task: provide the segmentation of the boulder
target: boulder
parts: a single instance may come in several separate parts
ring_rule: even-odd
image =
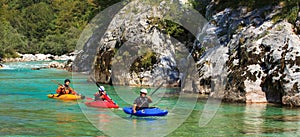
[[[49,63],[48,66],[50,68],[64,69],[65,67],[65,63],[61,63],[56,61],[53,61]]]
[[[283,96],[282,98],[282,102],[285,106],[286,105],[293,107],[300,107],[300,94],[298,93],[292,96]]]

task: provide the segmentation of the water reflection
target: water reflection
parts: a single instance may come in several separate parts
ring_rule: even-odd
[[[266,118],[272,119],[276,121],[287,122],[300,122],[300,116],[298,115],[281,115],[277,116],[268,117]]]
[[[267,104],[263,103],[261,104],[246,104],[245,107],[244,117],[243,124],[244,122],[243,129],[243,133],[246,134],[254,134],[263,133],[265,129],[263,128],[265,127],[264,125],[266,121],[265,120],[263,117],[264,113],[265,113],[267,108]]]
[[[244,134],[257,135],[270,135],[275,134],[290,135],[298,132],[299,130],[299,126],[300,116],[297,112],[299,111],[295,110],[285,110],[284,108],[280,107],[276,107],[265,104],[247,104],[245,107],[244,120],[244,124],[242,133]]]
[[[167,127],[167,119],[163,117],[142,117],[144,118],[132,116],[134,117],[127,116],[127,115],[122,117],[114,116],[114,117],[107,115],[108,120],[104,122],[100,123],[98,123],[98,129],[100,129],[105,133],[109,133],[109,135],[116,136],[120,136],[120,135],[124,136],[128,136],[132,137],[133,136],[147,136],[143,134],[145,134],[149,135],[156,134],[155,136],[163,136],[164,130],[158,127]],[[102,116],[101,119],[103,118]],[[102,121],[104,120],[99,120]]]
[[[131,136],[129,137],[138,136],[163,136],[171,129],[166,127],[172,127],[171,126],[171,124],[175,124],[177,123],[172,121],[174,120],[167,118],[169,117],[139,117],[133,116],[131,117],[123,112],[123,110],[115,109],[114,110],[110,109],[89,109],[89,108],[85,110],[85,113],[93,125],[102,132],[110,136]]]

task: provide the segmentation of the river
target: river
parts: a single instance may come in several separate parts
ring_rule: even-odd
[[[205,99],[194,100],[188,97],[162,97],[164,93],[177,91],[179,89],[168,89],[162,88],[157,91],[152,97],[154,101],[152,105],[169,111],[168,115],[164,117],[138,117],[127,115],[122,111],[122,107],[130,106],[138,94],[140,88],[136,87],[116,86],[103,85],[106,89],[108,93],[120,107],[119,109],[109,109],[91,108],[84,105],[84,102],[88,101],[97,90],[96,84],[87,82],[87,75],[68,72],[64,70],[51,69],[31,70],[31,68],[44,66],[48,62],[15,62],[13,63],[5,63],[4,68],[0,70],[0,136],[93,136],[160,136],[179,137],[186,136],[190,137],[207,136],[295,136],[300,133],[300,110],[288,108],[272,104],[233,104],[223,103],[218,107],[215,115],[209,121],[208,125],[199,126],[199,120],[206,101]],[[86,99],[77,101],[64,101],[48,98],[47,94],[54,93],[57,85],[51,81],[54,80],[62,83],[65,78],[71,79],[71,86],[78,92],[86,96]],[[156,88],[147,88],[151,92]]]

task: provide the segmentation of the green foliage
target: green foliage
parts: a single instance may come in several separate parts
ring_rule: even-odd
[[[9,22],[3,19],[1,20],[0,21],[0,38],[1,36],[0,45],[0,57],[5,57],[3,58],[10,57],[17,57],[17,54],[16,54],[14,49],[18,47],[22,47],[25,46],[26,40],[23,35],[19,34],[16,30],[16,29],[11,26]]]
[[[39,39],[43,38],[47,35],[46,30],[50,29],[49,28],[49,22],[54,19],[53,10],[52,10],[50,5],[43,2],[35,4],[28,6],[28,7],[22,11],[22,15],[23,21],[21,25],[20,23],[19,30],[22,32],[29,38],[29,40],[33,38]]]
[[[72,52],[74,47],[76,46],[77,39],[76,36],[80,35],[81,30],[80,32],[78,29],[72,27],[63,34],[57,35],[48,35],[45,39],[46,42],[42,43],[41,44],[39,51],[43,53],[49,52],[56,55],[61,55],[63,54]]]
[[[157,63],[158,61],[159,60],[155,57],[157,56],[156,53],[149,50],[144,54],[144,55],[137,58],[132,64],[130,68],[131,73],[132,71],[137,72],[142,72],[144,69],[144,71],[148,70],[152,70],[153,65]]]
[[[24,0],[0,0],[0,22],[1,20],[0,33],[1,37],[0,42],[0,56],[5,57],[12,57],[16,56],[16,52],[25,53],[48,53],[58,55],[65,54],[71,52],[75,49],[77,41],[82,31],[91,19],[102,10],[115,3],[119,2],[121,0],[108,0],[110,1],[102,0]]]
[[[188,49],[192,49],[193,47],[194,41],[195,43],[196,38],[192,33],[182,26],[170,20],[164,20],[157,18],[153,18],[157,20],[155,21],[150,21],[153,22],[151,23],[156,22],[156,24],[152,24],[150,25],[156,26],[162,32],[174,38],[185,45]],[[200,58],[204,51],[202,48],[200,49],[191,50],[193,58],[196,60]]]
[[[153,52],[147,52],[143,57],[142,55],[141,62],[142,62],[141,65],[143,68],[147,68],[151,66],[156,63],[157,63],[156,54]]]
[[[159,29],[162,30],[167,34],[174,37],[178,37],[182,35],[184,31],[184,28],[178,24],[173,22],[169,20],[162,20],[164,21],[159,21],[158,26]]]
[[[194,9],[195,9],[200,12],[201,15],[204,16],[205,16],[206,12],[206,6],[210,4],[209,3],[212,1],[210,0],[200,0],[202,1],[196,0],[189,0],[189,3],[191,3]]]
[[[291,23],[294,24],[297,18],[297,17],[299,10],[298,0],[286,0],[281,3],[282,7],[283,5],[282,11],[273,18],[273,21],[276,22],[283,19],[289,20],[287,21]]]

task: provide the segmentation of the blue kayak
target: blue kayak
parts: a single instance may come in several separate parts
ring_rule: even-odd
[[[123,110],[125,113],[137,116],[145,117],[146,116],[164,116],[168,114],[168,111],[166,110],[164,110],[154,107],[141,109],[136,112],[137,113],[132,113],[133,111],[132,112],[132,107],[124,107]]]

